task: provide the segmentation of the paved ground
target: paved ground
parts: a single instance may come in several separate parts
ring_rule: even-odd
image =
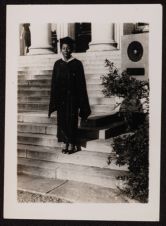
[[[27,202],[25,203],[29,202],[31,203],[38,202],[49,203],[47,202],[55,203],[59,203],[66,202],[66,200],[58,199],[58,198],[51,195],[41,194],[33,193],[25,191],[19,190],[17,192],[18,202]]]
[[[96,185],[86,183],[71,181],[55,179],[39,178],[41,177],[22,175],[18,175],[18,202],[46,202],[63,203],[61,202],[70,203],[122,203],[135,202],[135,200],[131,200],[126,197],[120,193],[120,191],[109,188],[103,187]]]

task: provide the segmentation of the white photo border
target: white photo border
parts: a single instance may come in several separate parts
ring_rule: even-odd
[[[161,125],[161,92],[162,70],[162,5],[158,4],[135,4],[117,5],[105,4],[96,5],[91,5],[7,5],[6,40],[6,97],[5,120],[5,166],[4,175],[5,179],[4,184],[4,218],[23,219],[52,219],[75,220],[102,220],[135,221],[159,221],[159,208],[160,186],[160,159]],[[86,22],[106,23],[107,21],[125,23],[142,21],[150,23],[149,44],[149,69],[150,91],[150,136],[149,159],[150,164],[149,173],[149,202],[146,204],[131,203],[107,204],[74,204],[52,203],[37,203],[33,204],[27,203],[17,203],[17,70],[19,51],[19,24],[26,22],[31,23]]]

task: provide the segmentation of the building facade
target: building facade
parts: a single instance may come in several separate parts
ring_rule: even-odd
[[[148,30],[148,24],[144,23],[109,23],[105,24],[91,23],[60,23],[38,24],[32,23],[34,24],[29,24],[30,33],[31,37],[31,45],[27,54],[25,51],[25,36],[23,39],[24,28],[24,24],[20,24],[20,55],[24,55],[28,54],[32,55],[37,54],[45,54],[60,53],[60,46],[59,39],[68,36],[74,39],[76,44],[75,45],[75,52],[108,51],[117,50],[121,50],[121,37],[124,35],[147,32]]]

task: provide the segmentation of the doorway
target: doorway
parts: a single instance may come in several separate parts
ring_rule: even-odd
[[[91,23],[75,23],[75,38],[76,44],[75,51],[78,52],[86,52],[89,48],[89,44],[91,41]]]

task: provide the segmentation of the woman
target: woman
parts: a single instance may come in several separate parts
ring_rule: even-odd
[[[64,142],[65,148],[61,151],[64,153],[68,153],[70,154],[77,151],[79,143],[78,140],[78,115],[83,119],[81,120],[86,120],[91,112],[87,92],[84,72],[82,62],[72,57],[73,46],[74,42],[70,37],[66,37],[60,40],[60,46],[62,54],[62,59],[57,60],[54,65],[52,78],[50,99],[49,110],[48,116],[50,117],[52,112],[57,111],[57,134],[58,142]]]

